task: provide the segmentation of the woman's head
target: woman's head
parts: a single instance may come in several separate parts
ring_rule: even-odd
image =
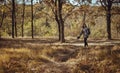
[[[82,27],[83,28],[87,27],[85,23],[84,23]]]

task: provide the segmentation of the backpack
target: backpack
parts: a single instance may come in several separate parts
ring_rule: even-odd
[[[90,29],[91,28],[87,28],[87,30],[86,30],[88,35],[90,35],[91,34]]]

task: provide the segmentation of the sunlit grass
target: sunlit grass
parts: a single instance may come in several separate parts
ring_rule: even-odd
[[[52,71],[60,73],[67,73],[65,72],[74,73],[82,73],[86,72],[103,73],[108,73],[111,71],[112,73],[119,72],[120,66],[120,62],[119,64],[120,58],[120,47],[118,46],[92,46],[88,48],[87,49],[82,47],[68,46],[40,46],[42,47],[28,48],[1,48],[0,51],[0,73],[15,73],[13,72],[23,73],[21,72],[28,73],[34,72],[41,73],[51,73]]]

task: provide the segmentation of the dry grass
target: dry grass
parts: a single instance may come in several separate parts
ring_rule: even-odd
[[[21,73],[115,73],[120,72],[120,62],[119,64],[120,58],[120,47],[118,46],[103,46],[105,47],[97,46],[91,47],[87,49],[83,48],[84,47],[68,46],[45,46],[47,47],[40,50],[38,49],[33,49],[23,48],[19,49],[15,48],[4,48],[0,49],[0,62],[1,68],[0,66],[1,72],[6,73],[16,73],[14,72]]]
[[[82,47],[78,46],[74,46],[66,45],[68,46],[52,45],[25,45],[24,47],[20,46],[19,47],[13,46],[11,48],[10,44],[4,48],[3,45],[0,49],[0,73],[120,73],[120,47],[119,45],[109,46],[91,46],[87,48]],[[9,47],[10,45],[10,49]]]

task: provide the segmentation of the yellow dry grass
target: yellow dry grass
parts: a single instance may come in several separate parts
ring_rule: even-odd
[[[38,44],[26,45],[26,44],[24,45],[21,43],[15,43],[12,45],[9,44],[4,47],[3,45],[0,49],[0,73],[120,73],[120,47],[119,45],[115,45],[111,46],[110,45],[106,46],[89,46],[88,48],[80,47],[82,46],[62,45],[40,45],[40,43]],[[21,44],[21,46],[13,46],[17,44],[19,45]],[[3,42],[0,44],[4,45]]]

